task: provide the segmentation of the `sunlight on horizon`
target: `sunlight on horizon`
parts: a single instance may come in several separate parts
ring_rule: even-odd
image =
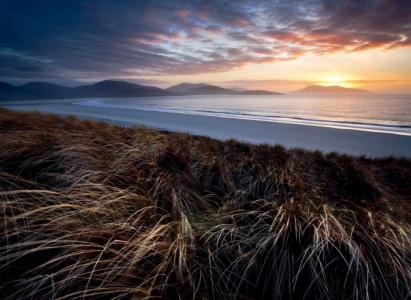
[[[311,84],[328,85],[339,85],[345,87],[366,89],[377,92],[398,91],[411,92],[411,61],[409,57],[409,49],[405,48],[388,49],[376,48],[361,52],[338,52],[321,55],[309,53],[292,60],[258,63],[248,63],[231,70],[220,72],[213,72],[193,74],[175,74],[169,85],[182,82],[200,83],[198,82],[219,83],[241,81],[247,81],[246,88],[256,88],[284,92],[290,92]],[[151,79],[169,81],[170,75],[155,75],[144,77]],[[236,86],[234,82],[231,86]]]
[[[338,86],[345,87],[349,88],[353,86],[352,84],[348,83],[346,78],[344,76],[338,75],[329,75],[331,76],[327,76],[322,80],[318,82],[318,85],[327,86]]]

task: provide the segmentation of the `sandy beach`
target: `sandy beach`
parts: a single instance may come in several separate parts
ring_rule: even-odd
[[[215,117],[139,110],[131,110],[118,108],[90,107],[74,104],[73,100],[63,100],[57,101],[20,102],[18,105],[7,103],[3,106],[9,109],[21,111],[36,111],[64,115],[71,115],[82,118],[101,120],[126,126],[139,125],[173,131],[185,132],[225,140],[233,138],[238,140],[256,144],[261,143],[272,144],[280,144],[288,148],[301,148],[326,152],[335,152],[353,155],[365,155],[371,157],[383,157],[387,156],[404,157],[411,157],[411,140],[410,136],[323,127],[293,124]]]

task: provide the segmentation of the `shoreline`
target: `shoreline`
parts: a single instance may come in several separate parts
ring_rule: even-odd
[[[186,115],[192,115],[216,117],[237,119],[255,121],[280,123],[332,128],[336,129],[351,130],[369,132],[383,133],[399,135],[411,136],[411,132],[396,131],[391,129],[407,128],[411,128],[410,126],[401,124],[393,125],[388,124],[368,123],[358,121],[356,122],[331,120],[315,119],[311,118],[295,117],[264,115],[256,115],[244,113],[230,112],[223,111],[219,112],[203,110],[168,109],[162,108],[155,109],[144,107],[135,108],[130,106],[107,103],[102,99],[94,99],[96,100],[76,101],[71,104],[89,107],[98,107],[112,109],[127,109],[170,113],[174,113]]]
[[[235,141],[221,141],[205,137],[139,127],[125,127],[82,119],[0,109],[0,196],[3,200],[1,213],[3,236],[12,238],[3,239],[0,256],[4,263],[0,269],[0,295],[13,295],[9,299],[44,298],[216,299],[271,299],[277,295],[279,299],[340,299],[343,293],[347,298],[406,299],[411,290],[411,210],[410,203],[411,159],[380,159],[335,155],[274,146],[245,144]],[[290,286],[284,278],[293,282]]]
[[[70,115],[86,119],[99,120],[123,126],[140,125],[159,129],[206,136],[222,140],[234,139],[254,144],[268,144],[273,145],[278,144],[288,148],[301,148],[309,150],[318,150],[326,153],[333,152],[357,156],[382,157],[393,156],[411,158],[411,137],[402,135],[326,127],[276,122],[272,122],[198,115],[191,115],[178,113],[153,111],[145,110],[83,106],[74,104],[69,102],[59,103],[47,101],[43,104],[38,102],[30,104],[3,105],[8,109],[20,111],[35,111],[63,115]]]

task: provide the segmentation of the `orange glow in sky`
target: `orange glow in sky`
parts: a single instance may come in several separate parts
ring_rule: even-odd
[[[302,88],[309,84],[338,85],[380,92],[411,93],[411,11],[410,0],[332,1],[327,0],[287,1],[260,0],[224,1],[117,1],[92,1],[70,0],[62,8],[58,1],[27,1],[30,5],[23,13],[20,1],[0,1],[0,81],[21,83],[30,81],[77,82],[94,82],[107,79],[128,80],[161,87],[183,82],[217,84],[221,86],[287,92]]]
[[[351,88],[361,88],[379,92],[396,92],[400,93],[411,92],[411,48],[397,48],[395,49],[374,49],[357,52],[340,52],[322,55],[308,54],[289,61],[269,62],[256,64],[250,63],[229,71],[187,75],[174,75],[171,83],[186,82],[205,82],[223,85],[230,87],[242,87],[245,83],[246,88],[264,89],[283,92],[287,92],[299,89],[309,84],[330,85],[338,85]],[[153,76],[152,79],[170,81],[170,76]]]

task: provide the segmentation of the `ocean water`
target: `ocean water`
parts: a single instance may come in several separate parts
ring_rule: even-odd
[[[244,95],[238,96],[226,95],[216,96],[212,95],[127,98],[88,99],[76,102],[76,104],[90,106],[157,111],[196,115],[202,115],[226,118],[231,118],[257,120],[269,122],[279,122],[357,130],[397,134],[411,136],[411,95],[380,95],[376,94],[358,95],[314,95],[262,95],[256,96]]]

